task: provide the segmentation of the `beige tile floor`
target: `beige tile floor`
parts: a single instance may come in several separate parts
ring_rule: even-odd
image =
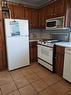
[[[31,65],[23,68],[12,71],[8,72],[10,71],[4,70],[6,71],[1,71],[0,74],[0,95],[71,95],[71,84],[64,80],[64,79],[53,73],[52,73],[46,69],[42,66],[37,63],[31,63]]]

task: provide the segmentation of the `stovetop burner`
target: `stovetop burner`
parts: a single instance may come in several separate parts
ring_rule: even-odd
[[[60,40],[50,39],[46,40],[39,40],[38,42],[39,44],[51,47],[53,47],[55,43],[60,42],[62,42]]]

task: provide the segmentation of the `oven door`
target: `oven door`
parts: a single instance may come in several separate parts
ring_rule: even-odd
[[[38,45],[38,58],[39,58],[45,61],[46,62],[47,62],[52,65],[53,63],[52,64],[53,58],[53,48],[41,45]]]

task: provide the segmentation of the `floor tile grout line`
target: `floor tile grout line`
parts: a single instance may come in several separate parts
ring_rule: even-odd
[[[32,69],[31,71],[39,77],[39,78],[45,82],[38,74],[36,74],[36,71],[35,73]],[[52,85],[57,83],[58,81],[54,83],[48,86],[52,86]],[[67,85],[62,84],[65,86]],[[62,79],[58,80],[61,81],[61,80]],[[32,68],[27,68],[30,69]],[[23,76],[26,77],[25,75]],[[36,79],[35,81],[37,81]],[[41,65],[40,64],[40,66],[41,66]],[[28,78],[26,78],[26,79],[27,79]]]
[[[49,87],[47,87],[40,91],[37,91],[36,89],[28,79],[27,79],[31,85],[34,89],[34,91],[35,89],[37,93],[40,94],[40,92],[46,89],[47,88]],[[36,74],[40,79],[41,80],[42,80],[37,74]],[[32,82],[38,81],[36,80]],[[45,82],[44,79],[43,81]]]
[[[67,93],[71,91],[71,90],[69,91],[68,91],[62,95],[67,95]]]
[[[35,90],[38,95],[39,93],[32,84],[29,80],[29,79],[26,78],[26,79],[29,83],[29,85],[31,85],[34,90]],[[26,77],[24,74],[22,75]],[[36,79],[36,81],[37,81],[37,80]],[[22,88],[23,88],[23,87],[22,86]]]
[[[37,91],[36,89],[28,79],[26,78],[29,82],[30,84],[37,93],[40,94],[41,91]],[[34,72],[31,70],[34,74],[38,76],[40,80],[43,80],[39,77],[40,76],[35,73],[37,72]],[[38,80],[38,79],[34,81],[32,82],[34,82]],[[24,74],[22,75],[26,77]],[[47,88],[43,89],[44,90]]]
[[[44,89],[38,92],[37,90],[36,90],[38,93],[45,90],[47,88],[54,84],[56,84],[58,81],[57,82],[50,85],[47,85],[49,86]],[[45,82],[46,83],[38,74],[35,73],[37,72],[34,72],[40,79],[41,80]],[[28,80],[33,87],[34,88],[35,88],[29,80]],[[34,82],[37,81],[36,79]],[[33,72],[32,69],[31,71]],[[24,74],[23,75],[26,77]]]
[[[13,78],[10,72],[9,72],[12,79],[16,87],[19,92],[20,95],[21,95],[21,94]]]
[[[46,83],[43,78],[42,79],[39,75],[34,72],[40,79]],[[55,84],[59,81],[56,82],[52,84],[51,85]],[[49,84],[48,86],[50,86]],[[26,76],[25,75],[25,77],[26,77]],[[37,81],[37,80],[36,79],[36,81]]]
[[[34,72],[39,78],[45,82],[43,78],[42,78],[37,74],[35,73],[37,72]],[[52,86],[54,84],[59,83],[57,82],[61,81],[61,79],[56,82],[48,86]],[[64,86],[65,86],[65,85],[64,84]]]
[[[13,78],[11,74],[10,74],[12,79],[13,79],[14,83],[15,83],[16,87],[20,94],[21,95],[20,91],[18,90],[25,87],[32,84],[31,83],[32,82],[29,82],[27,78],[25,78],[29,83],[29,84],[26,85],[22,87],[18,88]],[[23,76],[25,77],[24,74]],[[37,90],[36,92],[38,93]],[[35,88],[34,90],[36,90]]]
[[[59,81],[61,81],[61,79],[59,80],[58,81],[48,86],[49,87],[50,87],[54,84],[57,84],[58,82]],[[39,78],[45,82],[38,74],[35,73],[37,72],[34,72]],[[40,92],[46,89],[46,88],[40,91]],[[33,72],[32,69],[31,71]],[[33,86],[32,83],[31,85]],[[31,82],[30,81],[30,83],[31,83]],[[65,86],[65,85],[64,84],[64,86]]]
[[[55,84],[57,84],[60,80],[61,82],[61,79],[56,82],[50,85],[47,86],[50,87]],[[37,72],[34,72],[39,78],[45,82],[38,74],[35,73]],[[47,88],[43,89],[42,91],[46,89]],[[31,71],[33,72],[32,69]],[[64,86],[65,86],[65,85],[64,84]],[[41,92],[41,91],[40,90],[40,92]]]
[[[69,89],[71,90],[71,88],[67,87],[63,82],[62,85],[63,85]],[[62,81],[63,80],[59,80],[58,82]],[[65,80],[64,79],[64,81],[65,81]]]
[[[51,86],[56,84],[62,80],[60,80],[50,85],[48,85],[48,87],[52,87]],[[66,87],[66,85],[62,84],[63,85]],[[42,80],[44,81],[43,78]],[[67,88],[70,90],[68,87]]]
[[[8,83],[5,84],[3,85],[0,85],[0,86],[8,85]],[[3,95],[1,88],[0,89],[1,90],[1,94]],[[9,74],[10,75],[10,72],[9,71],[7,71]],[[12,92],[10,92],[4,95],[6,95]],[[16,89],[12,91],[15,91]],[[11,76],[10,76],[11,77]],[[12,79],[12,78],[11,78]]]
[[[1,88],[0,87],[1,95],[3,95]]]
[[[54,83],[50,85],[46,88],[40,91],[37,91],[30,81],[29,81],[23,73],[22,71],[21,71],[23,75],[24,78],[25,76],[25,79],[30,83],[22,87],[18,88],[13,77],[9,71],[9,73],[11,77],[11,78],[15,85],[17,89],[16,89],[12,91],[18,90],[19,92],[20,95],[21,95],[20,91],[19,90],[21,88],[23,88],[27,86],[27,85],[31,85],[34,90],[35,90],[37,94],[41,94],[39,93],[41,92],[48,88],[49,87],[50,87],[54,84],[56,84],[61,81],[61,79]],[[42,78],[35,72],[33,72],[32,68],[31,71],[38,76],[40,80],[44,81],[46,83],[43,78]],[[69,91],[65,92],[68,93],[70,91],[71,91],[69,88]],[[36,79],[34,82],[37,81]],[[65,86],[67,85],[62,84]],[[11,93],[10,91],[8,94]],[[30,69],[29,67],[28,69]],[[2,92],[2,90],[0,91]],[[1,89],[1,88],[0,87],[0,89]],[[2,93],[2,94],[3,94],[4,93]],[[7,95],[7,94],[6,93],[6,95]],[[64,95],[64,94],[63,93],[63,95]]]
[[[20,89],[25,87],[29,85],[31,85],[34,90],[35,90],[37,94],[39,94],[36,89],[32,86],[30,81],[26,78],[26,80],[30,83],[22,87],[18,88],[16,84],[15,84],[18,90],[20,94],[21,95],[20,91],[19,90]],[[14,83],[15,83],[14,79],[13,78]],[[14,78],[12,76],[10,77]],[[24,74],[23,75],[25,78]]]

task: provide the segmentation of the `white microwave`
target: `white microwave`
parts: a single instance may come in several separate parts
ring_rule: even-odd
[[[50,29],[57,28],[63,28],[64,26],[64,21],[63,17],[58,18],[50,19],[46,20],[46,29]]]

